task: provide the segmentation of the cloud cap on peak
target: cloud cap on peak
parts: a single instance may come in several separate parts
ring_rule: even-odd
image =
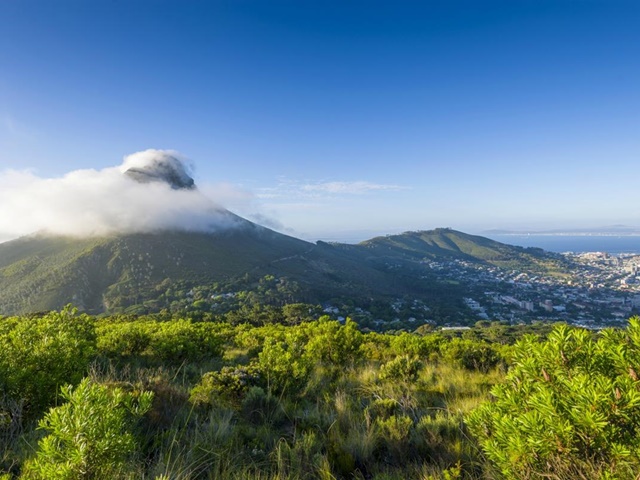
[[[61,177],[45,178],[38,176],[32,171],[0,170],[0,242],[36,232],[85,237],[119,233],[123,234],[172,230],[210,232],[238,226],[238,218],[196,188],[190,175],[187,160],[175,151],[147,150],[127,156],[121,165],[100,170],[88,169],[72,171]]]
[[[195,183],[193,179],[189,174],[184,159],[176,152],[150,149],[145,151],[140,152],[127,156],[123,164],[124,171],[124,175],[140,183],[161,182],[168,184],[171,188],[176,190],[187,189],[195,189]]]

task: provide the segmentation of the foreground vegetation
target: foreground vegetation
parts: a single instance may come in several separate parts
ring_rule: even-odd
[[[633,318],[627,330],[608,330],[598,334],[564,326],[523,329],[485,322],[466,332],[362,333],[351,320],[343,324],[325,317],[314,321],[301,315],[290,325],[216,322],[146,316],[89,317],[70,308],[40,316],[0,318],[0,478],[51,479],[390,479],[633,478],[640,467],[640,322]]]

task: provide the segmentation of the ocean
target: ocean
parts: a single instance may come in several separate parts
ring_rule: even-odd
[[[610,254],[618,254],[625,253],[640,254],[640,236],[590,235],[574,235],[508,234],[503,234],[499,235],[483,235],[489,238],[503,243],[526,247],[538,247],[549,251],[561,253],[566,252],[606,252]]]

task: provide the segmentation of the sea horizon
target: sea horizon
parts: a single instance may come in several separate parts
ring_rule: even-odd
[[[487,238],[507,244],[524,247],[536,247],[549,251],[559,253],[571,252],[575,253],[596,252],[603,252],[611,254],[640,254],[640,235],[634,234],[588,233],[573,234],[565,233],[535,233],[523,234],[509,233],[507,234],[484,234]]]

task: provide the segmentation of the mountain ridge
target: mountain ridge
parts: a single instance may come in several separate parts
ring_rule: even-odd
[[[0,244],[0,314],[25,313],[59,308],[69,302],[90,313],[117,312],[132,306],[145,304],[152,310],[158,308],[156,300],[171,284],[204,285],[233,282],[270,275],[288,278],[296,283],[298,293],[294,300],[321,302],[337,297],[361,296],[369,298],[411,295],[432,295],[444,287],[422,265],[425,260],[480,262],[507,268],[516,264],[542,270],[546,263],[557,261],[559,257],[541,250],[510,246],[486,238],[448,229],[426,230],[373,238],[355,245],[322,242],[312,243],[282,234],[238,217],[237,226],[208,233],[177,231],[138,233],[89,238],[78,238],[37,234]]]

